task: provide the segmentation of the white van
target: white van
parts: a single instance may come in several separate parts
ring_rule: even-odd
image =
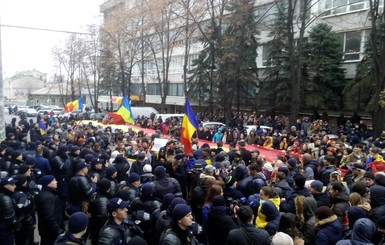
[[[150,118],[150,117],[152,113],[156,114],[160,114],[159,113],[155,108],[151,107],[131,107],[131,110],[134,118],[137,118],[138,116],[142,117],[143,116]]]
[[[159,120],[157,119],[161,117],[162,121],[164,122],[166,119],[171,118],[176,118],[180,121],[178,122],[182,122],[182,120],[184,116],[184,114],[156,114],[154,120],[154,121]]]

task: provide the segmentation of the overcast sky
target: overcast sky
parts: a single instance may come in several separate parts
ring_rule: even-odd
[[[100,24],[101,20],[101,15],[99,12],[99,6],[106,0],[0,0],[0,16],[2,25],[7,25],[20,26],[78,32],[86,32],[86,26],[93,23]],[[64,42],[71,34],[53,32],[32,30],[3,26],[1,30],[3,73],[4,78],[11,77],[18,71],[22,71],[35,69],[50,75],[54,74],[54,68],[52,58],[52,48],[55,46],[62,46]]]

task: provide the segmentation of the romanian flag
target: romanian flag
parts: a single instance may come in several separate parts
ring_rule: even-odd
[[[41,120],[38,124],[38,125],[41,135],[44,135],[45,134],[47,129],[47,125],[42,121]]]
[[[134,117],[132,113],[129,101],[127,96],[124,96],[122,100],[120,108],[118,110],[115,114],[120,115],[125,123],[126,122],[127,122],[131,124],[134,124]]]
[[[191,138],[199,126],[191,107],[187,98],[186,96],[185,109],[185,113],[182,121],[182,125],[180,141],[184,146],[185,155],[186,154],[190,153],[192,149],[192,143]]]
[[[64,112],[70,112],[76,109],[83,109],[83,103],[82,98],[78,98],[77,100],[70,102],[68,102],[65,106],[64,110],[66,111]]]

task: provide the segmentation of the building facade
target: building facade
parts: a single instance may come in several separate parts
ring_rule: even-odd
[[[369,36],[371,23],[369,13],[369,0],[312,0],[310,5],[311,7],[306,17],[309,23],[305,33],[305,37],[312,27],[318,23],[326,23],[332,26],[332,30],[337,33],[340,41],[344,60],[343,66],[346,72],[345,77],[347,80],[355,78],[357,64],[363,59],[364,48]],[[168,78],[169,84],[167,94],[166,104],[170,106],[183,106],[185,93],[184,71],[184,62],[185,48],[183,38],[179,39],[180,45],[175,41],[168,71]],[[151,104],[156,104],[161,102],[160,96],[162,88],[158,80],[157,66],[154,59],[147,59],[143,62],[139,62],[133,67],[131,83],[131,91],[135,94],[141,95],[143,88],[142,83],[142,74],[144,80],[146,92],[145,102]],[[269,46],[266,44],[272,39],[269,34],[270,28],[273,23],[277,9],[273,0],[259,0],[255,2],[255,17],[260,19],[258,28],[260,31],[258,38],[259,46],[257,51],[258,55],[256,61],[260,77],[263,77],[263,73],[266,66],[266,61],[269,54]],[[100,8],[105,17],[105,21],[112,17],[115,10],[123,8],[129,9],[137,9],[144,5],[142,0],[107,0]],[[193,60],[197,58],[199,52],[203,49],[203,45],[199,40],[199,34],[191,36],[190,41],[189,57],[187,66],[187,70],[191,70]],[[298,0],[298,10],[302,1]],[[356,97],[349,102],[354,104]],[[383,0],[382,0],[379,5],[383,7]],[[192,1],[199,2],[202,0]],[[256,94],[260,91],[256,90]]]

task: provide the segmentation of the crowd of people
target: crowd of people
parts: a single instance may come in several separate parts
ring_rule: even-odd
[[[48,115],[38,118],[37,122],[23,117],[18,122],[15,117],[6,128],[6,139],[0,143],[0,238],[1,244],[10,245],[40,244],[44,245],[61,244],[134,244],[165,245],[206,244],[211,245],[234,244],[314,244],[318,245],[337,244],[385,244],[385,173],[380,170],[384,168],[385,132],[375,139],[371,125],[366,125],[357,115],[348,120],[341,115],[333,132],[325,119],[299,118],[296,125],[286,127],[283,119],[279,116],[272,118],[265,115],[235,113],[230,127],[210,128],[200,127],[193,139],[193,152],[186,154],[179,141],[180,123],[175,119],[154,121],[150,118],[136,118],[135,123],[139,126],[156,130],[151,135],[143,130],[130,128],[126,131],[107,125],[80,122],[73,119]],[[273,160],[265,156],[255,147],[250,150],[250,145],[280,150]],[[196,113],[198,122],[222,119],[210,114]],[[167,138],[167,143],[155,152],[152,148],[155,138]],[[256,129],[247,134],[242,125],[256,125]],[[40,241],[33,235],[37,225]],[[262,129],[259,125],[269,126],[271,130]],[[338,136],[334,138],[328,137],[332,133]]]

